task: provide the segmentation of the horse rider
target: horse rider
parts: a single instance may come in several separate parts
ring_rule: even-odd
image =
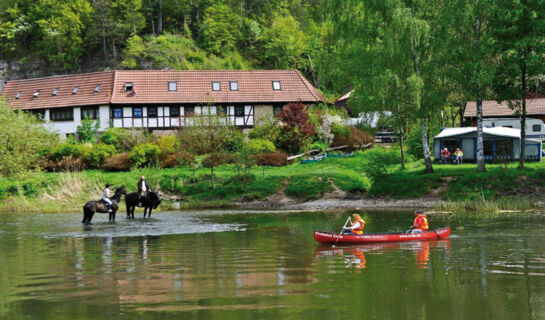
[[[141,176],[141,177],[137,184],[139,196],[139,204],[141,207],[142,199],[145,197],[147,197],[148,193],[150,190],[150,188],[144,176]]]
[[[363,232],[365,224],[365,220],[363,220],[359,214],[353,214],[354,219],[355,219],[353,223],[351,221],[351,226],[349,227],[344,227],[343,230],[343,234],[361,235]]]
[[[415,218],[412,225],[410,233],[421,233],[426,232],[429,230],[429,226],[426,214],[421,211],[415,211],[414,216],[415,214]]]
[[[112,201],[108,198],[111,196],[111,192],[109,188],[111,186],[108,182],[105,186],[105,188],[102,193],[102,200],[106,203],[108,208],[108,212],[112,212],[111,205],[112,207]]]

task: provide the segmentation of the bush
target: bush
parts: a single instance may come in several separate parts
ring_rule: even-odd
[[[308,112],[302,102],[292,103],[287,105],[279,112],[278,116],[284,125],[282,128],[282,134],[279,138],[279,144],[281,148],[292,153],[296,153],[306,149],[310,143],[315,133],[314,127],[310,120]]]
[[[424,159],[423,158],[422,133],[420,127],[414,127],[409,133],[405,142],[405,144],[407,147],[407,152],[414,157],[415,161],[416,160]]]
[[[113,155],[105,160],[104,163],[101,168],[106,171],[126,171],[130,170],[130,165],[129,158],[127,153],[123,153],[121,154]]]
[[[325,150],[329,148],[329,145],[326,143],[322,141],[317,141],[313,143],[309,146],[309,149],[316,149],[320,151],[320,152],[324,152]]]
[[[237,152],[241,150],[244,144],[245,137],[243,132],[240,130],[236,128],[232,128],[229,133],[225,142],[224,143],[225,149],[230,152]]]
[[[147,135],[144,131],[136,129],[125,129],[119,132],[121,132],[120,140],[119,141],[120,145],[119,150],[121,150],[129,152],[137,146],[147,143],[149,139]]]
[[[96,138],[96,135],[100,127],[100,125],[99,120],[94,120],[87,117],[86,118],[82,120],[80,126],[79,124],[76,131],[79,141],[84,142],[95,142]]]
[[[374,142],[374,137],[360,130],[353,127],[349,127],[350,129],[350,133],[349,137],[344,136],[339,134],[340,135],[335,135],[332,145],[333,147],[337,147],[341,146],[346,145],[352,148],[357,148]]]
[[[63,158],[59,160],[50,160],[46,162],[43,166],[46,171],[53,172],[73,172],[85,170],[86,166],[83,158],[77,157],[68,156]]]
[[[288,154],[282,151],[277,151],[275,152],[267,152],[258,154],[254,156],[255,160],[258,165],[265,166],[274,166],[278,167],[287,165],[287,160]]]
[[[352,135],[351,127],[343,125],[333,125],[332,129],[332,133],[336,136],[341,136],[346,138],[350,138]]]
[[[248,136],[251,139],[262,139],[270,141],[277,146],[278,146],[279,137],[281,133],[281,128],[274,122],[266,119],[249,131]]]
[[[95,144],[93,148],[87,151],[84,156],[86,163],[91,167],[97,168],[101,166],[107,158],[115,154],[116,150],[114,146],[105,144]]]
[[[194,162],[195,158],[193,154],[185,152],[178,152],[178,153],[167,155],[161,162],[161,167],[164,168],[171,168],[179,166],[188,165],[192,164]]]
[[[161,136],[157,141],[156,143],[159,148],[160,152],[159,156],[161,158],[159,159],[164,159],[178,151],[180,147],[180,143],[176,136],[172,135],[164,135],[166,136]]]
[[[267,140],[261,139],[252,139],[247,142],[246,147],[251,154],[257,154],[267,152],[273,152],[277,149],[276,148],[272,142]]]
[[[112,145],[117,149],[119,150],[121,148],[121,144],[122,138],[124,134],[125,129],[121,128],[108,128],[108,129],[101,134],[100,133],[99,139],[102,143],[110,145]]]
[[[159,164],[159,158],[160,150],[158,146],[148,143],[135,146],[128,156],[129,161],[133,166],[137,167],[154,166]]]
[[[91,149],[91,145],[77,144],[71,139],[68,139],[67,141],[53,149],[51,152],[50,159],[54,161],[59,161],[63,159],[68,157],[77,158],[82,157],[85,153]]]

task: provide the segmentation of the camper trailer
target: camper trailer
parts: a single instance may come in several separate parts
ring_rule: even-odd
[[[545,141],[545,125],[541,119],[526,118],[526,138],[538,139],[544,141]],[[505,127],[509,128],[520,129],[521,125],[520,118],[487,118],[483,120],[483,126],[488,128],[499,127]]]

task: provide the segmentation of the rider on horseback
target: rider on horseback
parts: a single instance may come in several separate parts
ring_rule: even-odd
[[[142,206],[142,199],[148,196],[148,192],[150,191],[150,188],[146,181],[144,176],[143,175],[137,184],[139,197],[139,206]]]
[[[105,188],[102,193],[102,200],[107,204],[108,208],[108,212],[112,212],[111,205],[112,207],[112,203],[110,199],[108,198],[111,196],[111,192],[109,189],[110,185],[111,186],[108,182],[105,186]]]

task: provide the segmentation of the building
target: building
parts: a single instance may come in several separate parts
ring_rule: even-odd
[[[101,72],[9,81],[6,85],[3,94],[16,108],[39,114],[49,127],[63,135],[74,134],[82,119],[88,117],[99,121],[101,131],[110,127],[131,128],[140,128],[150,130],[169,130],[193,124],[196,117],[219,113],[220,108],[230,123],[242,128],[252,127],[261,119],[274,116],[287,103],[300,101],[306,104],[321,103],[325,98],[296,70],[215,71],[128,70],[117,70]]]
[[[515,112],[517,111],[510,108],[507,102],[498,103],[497,101],[491,100],[485,100],[482,107],[483,111],[483,118],[511,118],[520,116]],[[531,99],[527,99],[527,117],[531,118],[540,119],[545,122],[545,98],[533,98]],[[464,118],[469,120],[476,126],[476,101],[471,101],[467,103],[464,113]]]
[[[486,161],[508,161],[520,159],[520,142],[521,144],[520,130],[511,128],[502,127],[486,128],[483,128],[484,157]],[[477,149],[477,127],[464,127],[462,128],[447,128],[442,130],[438,135],[434,137],[434,156],[437,161],[441,158],[440,152],[443,148],[447,148],[452,154],[458,147],[464,152],[464,161],[476,161]],[[527,138],[525,142],[525,161],[542,161],[542,144],[541,140]]]

